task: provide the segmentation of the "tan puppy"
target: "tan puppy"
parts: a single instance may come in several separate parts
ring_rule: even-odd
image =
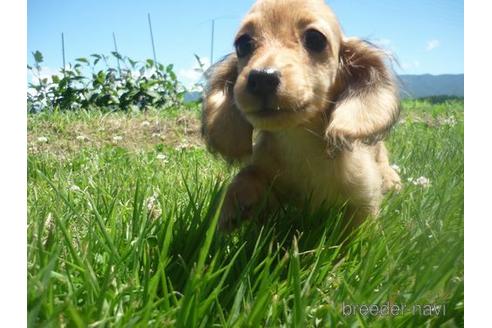
[[[381,139],[395,122],[399,114],[399,96],[391,71],[386,68],[384,53],[361,40],[345,37],[333,12],[322,0],[261,0],[256,3],[245,18],[235,38],[236,53],[230,55],[211,69],[203,106],[202,131],[209,149],[222,155],[229,161],[243,161],[245,166],[229,186],[219,223],[222,229],[232,229],[238,219],[248,219],[264,200],[267,208],[285,202],[300,204],[308,200],[311,207],[348,204],[348,214],[358,223],[368,215],[377,215],[383,193],[393,188],[399,189],[400,177],[389,165],[387,151]],[[253,146],[253,129],[255,133]]]

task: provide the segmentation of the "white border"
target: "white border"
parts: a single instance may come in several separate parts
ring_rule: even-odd
[[[492,166],[490,141],[492,110],[492,85],[490,81],[492,74],[490,36],[491,27],[490,7],[487,2],[467,0],[465,4],[465,178],[465,309],[465,322],[470,327],[481,327],[486,322],[490,322],[490,302],[492,271],[491,266],[492,212],[488,207],[492,205],[491,178]]]
[[[468,0],[465,4],[465,132],[465,177],[465,210],[466,316],[466,322],[470,327],[479,326],[484,322],[488,322],[489,311],[488,297],[491,293],[492,270],[490,265],[492,232],[492,212],[487,207],[492,203],[490,187],[492,182],[491,175],[490,134],[492,118],[492,73],[490,38],[491,24],[490,11],[485,2]],[[0,133],[0,139],[2,144],[0,213],[2,226],[0,239],[1,269],[1,280],[0,326],[25,326],[27,313],[26,273],[27,269],[26,246],[26,114],[25,94],[26,88],[26,0],[20,0],[0,2],[0,29],[2,36],[1,62],[4,68],[0,82],[2,115]]]
[[[1,259],[0,296],[0,327],[19,327],[26,326],[27,320],[27,255],[26,226],[27,221],[26,198],[27,179],[26,148],[26,61],[27,5],[25,0],[0,1],[0,26],[2,45],[0,52],[0,62],[3,66],[0,81],[1,102],[0,137],[1,142],[0,179],[1,183],[0,206],[1,227],[0,248]]]

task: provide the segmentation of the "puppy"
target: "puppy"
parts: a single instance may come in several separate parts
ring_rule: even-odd
[[[322,0],[260,0],[252,8],[243,21],[234,41],[235,51],[210,69],[204,98],[202,117],[202,133],[209,149],[222,155],[226,160],[244,162],[244,167],[229,185],[218,226],[226,231],[232,229],[242,220],[251,218],[260,207],[267,210],[286,202],[301,205],[307,201],[311,209],[323,206],[347,205],[347,215],[356,226],[365,218],[377,215],[383,194],[390,189],[399,189],[400,177],[389,165],[387,150],[381,140],[399,116],[399,94],[391,72],[385,65],[385,53],[358,39],[345,37],[333,12]]]

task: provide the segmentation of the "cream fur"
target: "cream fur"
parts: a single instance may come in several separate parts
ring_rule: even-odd
[[[344,36],[332,11],[322,0],[263,0],[256,3],[244,20],[236,38],[249,34],[254,43],[254,49],[250,55],[239,59],[234,53],[212,68],[204,101],[203,118],[203,134],[210,149],[223,155],[227,160],[242,160],[245,166],[230,184],[220,218],[220,227],[227,230],[236,227],[238,219],[248,219],[256,215],[259,209],[269,210],[285,202],[301,205],[307,201],[311,209],[348,204],[347,215],[354,216],[355,226],[366,217],[378,214],[383,193],[400,187],[399,175],[389,166],[388,152],[381,140],[397,119],[399,112],[399,98],[392,72],[386,68],[384,53],[360,40]],[[275,93],[262,98],[248,91],[247,84],[251,70],[267,69],[279,71],[280,83]],[[314,29],[327,38],[326,48],[316,53],[306,50],[303,39],[305,31]],[[253,147],[252,133],[253,128],[257,136]]]

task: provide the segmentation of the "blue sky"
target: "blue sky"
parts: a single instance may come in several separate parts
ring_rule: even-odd
[[[147,21],[147,13],[151,14],[158,61],[166,64],[173,63],[179,76],[185,84],[189,84],[198,77],[193,70],[196,65],[194,53],[208,61],[210,55],[211,19],[216,17],[214,56],[215,60],[232,51],[232,40],[242,18],[255,1],[249,0],[236,0],[232,1],[218,0],[199,1],[183,0],[176,1],[152,0],[129,1],[103,0],[28,0],[28,63],[32,63],[31,51],[39,50],[44,54],[46,71],[51,72],[62,66],[61,33],[65,34],[66,59],[71,63],[76,58],[96,53],[109,54],[113,49],[112,32],[116,34],[119,52],[134,59],[142,60],[153,57]],[[392,51],[400,63],[399,73],[412,74],[431,74],[464,73],[464,61],[463,0],[418,0],[412,1],[390,0],[332,0],[327,2],[336,13],[347,36],[356,36],[370,40]]]

